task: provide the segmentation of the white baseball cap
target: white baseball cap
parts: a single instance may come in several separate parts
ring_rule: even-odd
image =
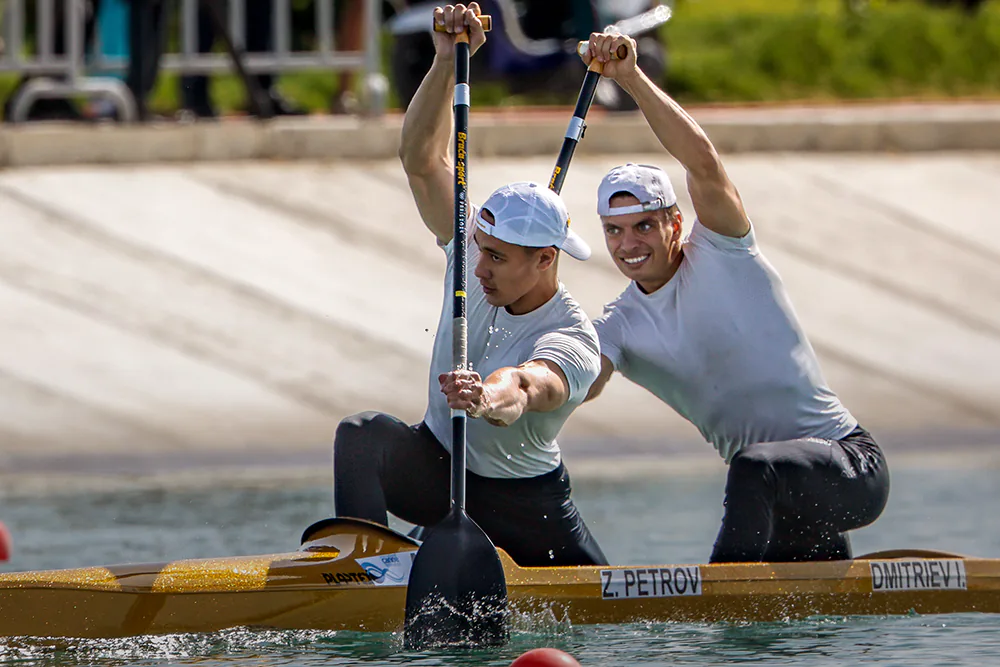
[[[652,211],[676,205],[677,199],[667,173],[662,169],[656,166],[627,163],[610,170],[601,181],[598,191],[598,216],[613,216]],[[641,204],[629,206],[611,207],[610,200],[616,193],[626,192],[636,197]]]
[[[578,260],[587,260],[591,254],[591,249],[581,237],[569,228],[570,220],[566,206],[560,196],[545,186],[532,182],[516,182],[501,187],[494,192],[481,207],[476,219],[477,227],[485,233],[498,239],[519,246],[537,248],[554,246]],[[483,217],[483,211],[489,211],[493,217],[492,223]]]

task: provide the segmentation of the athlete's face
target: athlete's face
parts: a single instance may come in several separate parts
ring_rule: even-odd
[[[607,248],[620,271],[631,280],[635,281],[649,294],[665,284],[675,272],[680,253],[681,215],[675,208],[613,216],[601,216]],[[628,194],[620,194],[612,198],[610,203],[612,207],[634,206],[640,203],[636,197]]]
[[[520,308],[531,303],[532,307],[545,271],[553,270],[557,251],[554,247],[535,249],[511,244],[495,238],[478,229],[473,236],[480,250],[479,260],[474,270],[474,275],[478,280],[488,302],[495,307],[507,307],[512,314],[527,312],[532,308]],[[489,221],[492,217],[485,210],[482,215]]]

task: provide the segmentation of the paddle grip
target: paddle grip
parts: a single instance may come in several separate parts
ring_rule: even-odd
[[[483,26],[484,32],[490,32],[492,27],[492,22],[491,15],[480,15],[478,16]],[[445,25],[434,22],[433,28],[434,32],[446,32]],[[468,35],[464,32],[462,33],[458,33],[458,35]]]
[[[612,55],[612,59],[619,60],[624,60],[628,55],[628,49],[625,44],[621,44]],[[589,48],[589,41],[580,41],[577,48],[578,54],[582,56],[588,52]]]

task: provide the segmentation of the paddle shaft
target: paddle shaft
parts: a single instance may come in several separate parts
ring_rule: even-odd
[[[469,74],[470,58],[470,46],[467,32],[456,34],[455,47],[455,71],[454,114],[455,126],[454,241],[455,245],[453,279],[454,296],[453,305],[453,366],[457,371],[467,368],[466,270],[467,218],[468,213],[467,182],[467,143],[470,103]],[[452,504],[464,511],[466,498],[466,447],[467,415],[465,411],[452,409]]]
[[[549,188],[558,194],[561,190],[571,161],[577,146],[584,134],[586,126],[585,118],[593,102],[597,87],[601,79],[603,65],[594,58],[589,66],[579,93],[572,118],[570,122],[554,169],[549,184]],[[617,59],[624,59],[627,54],[627,47],[621,45],[613,56]],[[583,41],[578,44],[578,50],[584,54],[589,46],[588,42]]]

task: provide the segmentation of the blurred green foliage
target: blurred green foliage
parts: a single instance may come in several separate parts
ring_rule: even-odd
[[[1000,3],[987,3],[976,13],[904,1],[861,4],[862,11],[848,11],[845,3],[822,2],[800,3],[779,0],[769,3],[743,2],[729,11],[718,11],[723,2],[683,0],[666,31],[672,61],[666,83],[670,92],[683,100],[704,102],[759,101],[798,99],[819,100],[870,98],[939,98],[957,96],[1000,97]]]

